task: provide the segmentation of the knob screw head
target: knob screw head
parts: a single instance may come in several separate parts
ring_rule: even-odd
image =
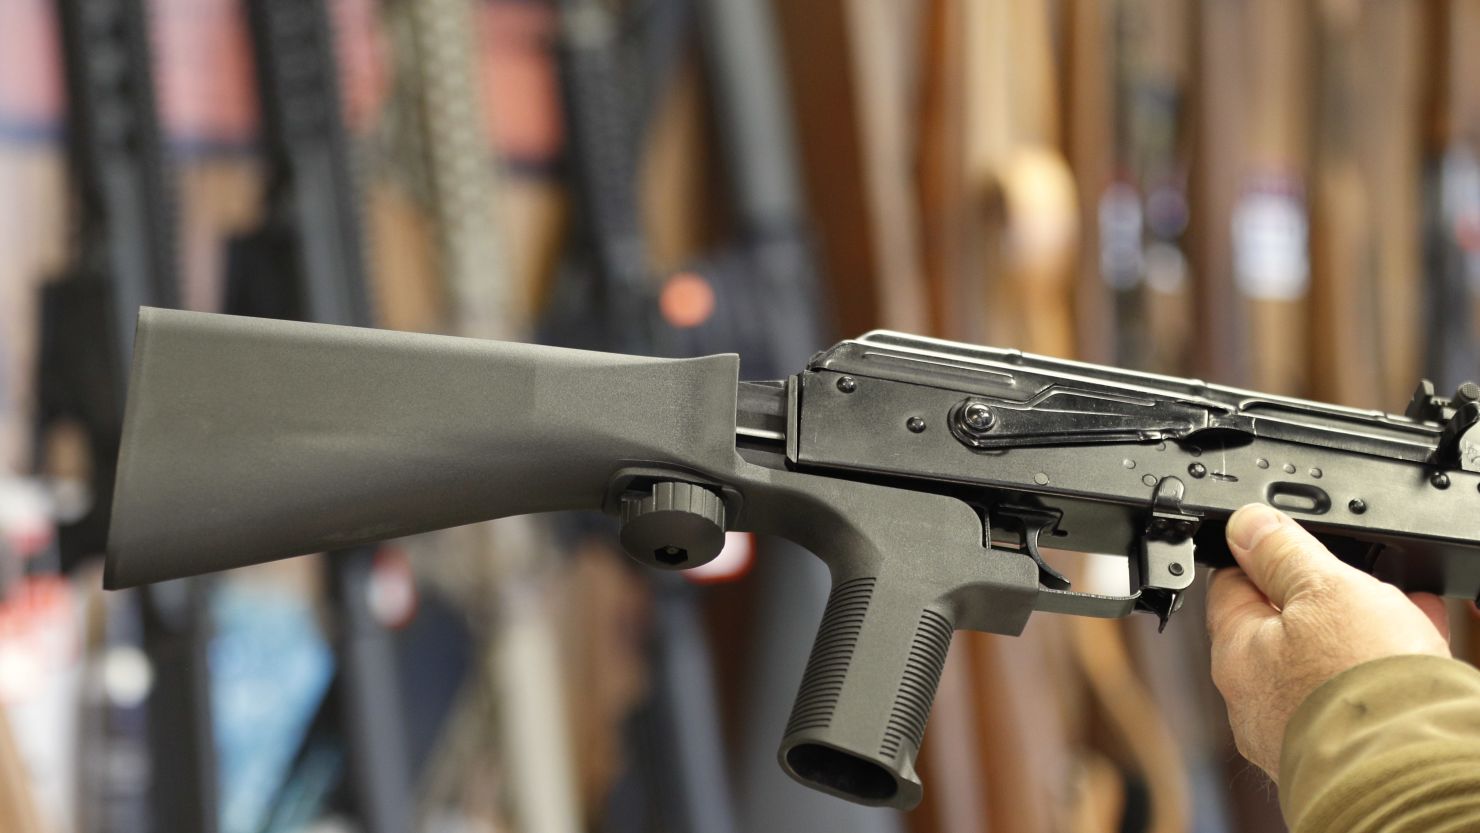
[[[623,500],[620,540],[625,550],[639,562],[660,569],[684,569],[701,565],[716,557],[725,543],[725,507],[719,495],[701,486],[679,481],[659,481],[640,493],[629,495]]]
[[[974,431],[986,431],[991,429],[995,422],[995,416],[989,406],[980,402],[971,402],[962,409],[962,420],[964,425]]]

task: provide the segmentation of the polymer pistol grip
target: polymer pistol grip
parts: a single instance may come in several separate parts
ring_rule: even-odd
[[[923,791],[914,764],[955,628],[1018,634],[1034,609],[1039,576],[1033,562],[1016,554],[993,550],[982,543],[980,518],[965,504],[944,496],[907,492],[871,485],[796,475],[776,478],[783,501],[792,487],[819,501],[811,523],[801,530],[783,522],[766,530],[790,538],[818,555],[830,568],[833,585],[779,750],[779,761],[788,774],[807,785],[859,803],[908,809],[919,803]],[[747,512],[765,514],[777,493],[761,491],[763,507],[749,506]]]
[[[790,775],[804,783],[865,803],[912,805],[918,802],[923,788],[915,771],[915,760],[954,630],[949,610],[942,611],[919,587],[900,592],[886,583],[881,592],[878,576],[862,575],[838,582],[831,593],[780,748],[780,761]]]

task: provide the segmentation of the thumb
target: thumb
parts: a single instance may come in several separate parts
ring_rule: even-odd
[[[1324,545],[1287,515],[1264,504],[1248,504],[1232,515],[1226,529],[1227,542],[1237,562],[1253,582],[1276,607],[1283,608],[1290,599],[1326,578],[1345,578],[1354,570],[1337,559]]]

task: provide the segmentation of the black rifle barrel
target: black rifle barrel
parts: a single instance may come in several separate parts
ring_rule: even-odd
[[[62,564],[69,566],[104,550],[136,316],[141,306],[178,304],[179,278],[174,235],[173,196],[156,108],[149,17],[144,0],[60,0],[57,7],[66,67],[68,157],[78,200],[79,246],[70,274],[46,287],[43,303],[41,426],[68,417],[80,419],[88,433],[93,463],[92,502],[85,516],[61,526]],[[157,829],[212,831],[218,828],[216,772],[207,657],[208,632],[205,587],[194,579],[150,587],[142,597],[144,644],[157,676],[149,704],[152,815]]]
[[[269,168],[268,215],[262,228],[232,246],[228,308],[236,312],[335,324],[371,326],[373,316],[350,146],[343,116],[331,18],[325,0],[250,0],[247,5]],[[336,619],[336,653],[340,683],[340,714],[347,751],[350,794],[356,815],[369,833],[397,833],[411,829],[412,796],[399,680],[391,636],[375,619],[367,604],[375,547],[345,547],[336,541],[325,562]]]

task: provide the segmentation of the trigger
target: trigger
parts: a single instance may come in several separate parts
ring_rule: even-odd
[[[1038,567],[1040,585],[1054,589],[1065,590],[1070,588],[1072,582],[1046,562],[1039,547],[1039,539],[1043,531],[1055,524],[1057,519],[1023,518],[1025,550]]]

